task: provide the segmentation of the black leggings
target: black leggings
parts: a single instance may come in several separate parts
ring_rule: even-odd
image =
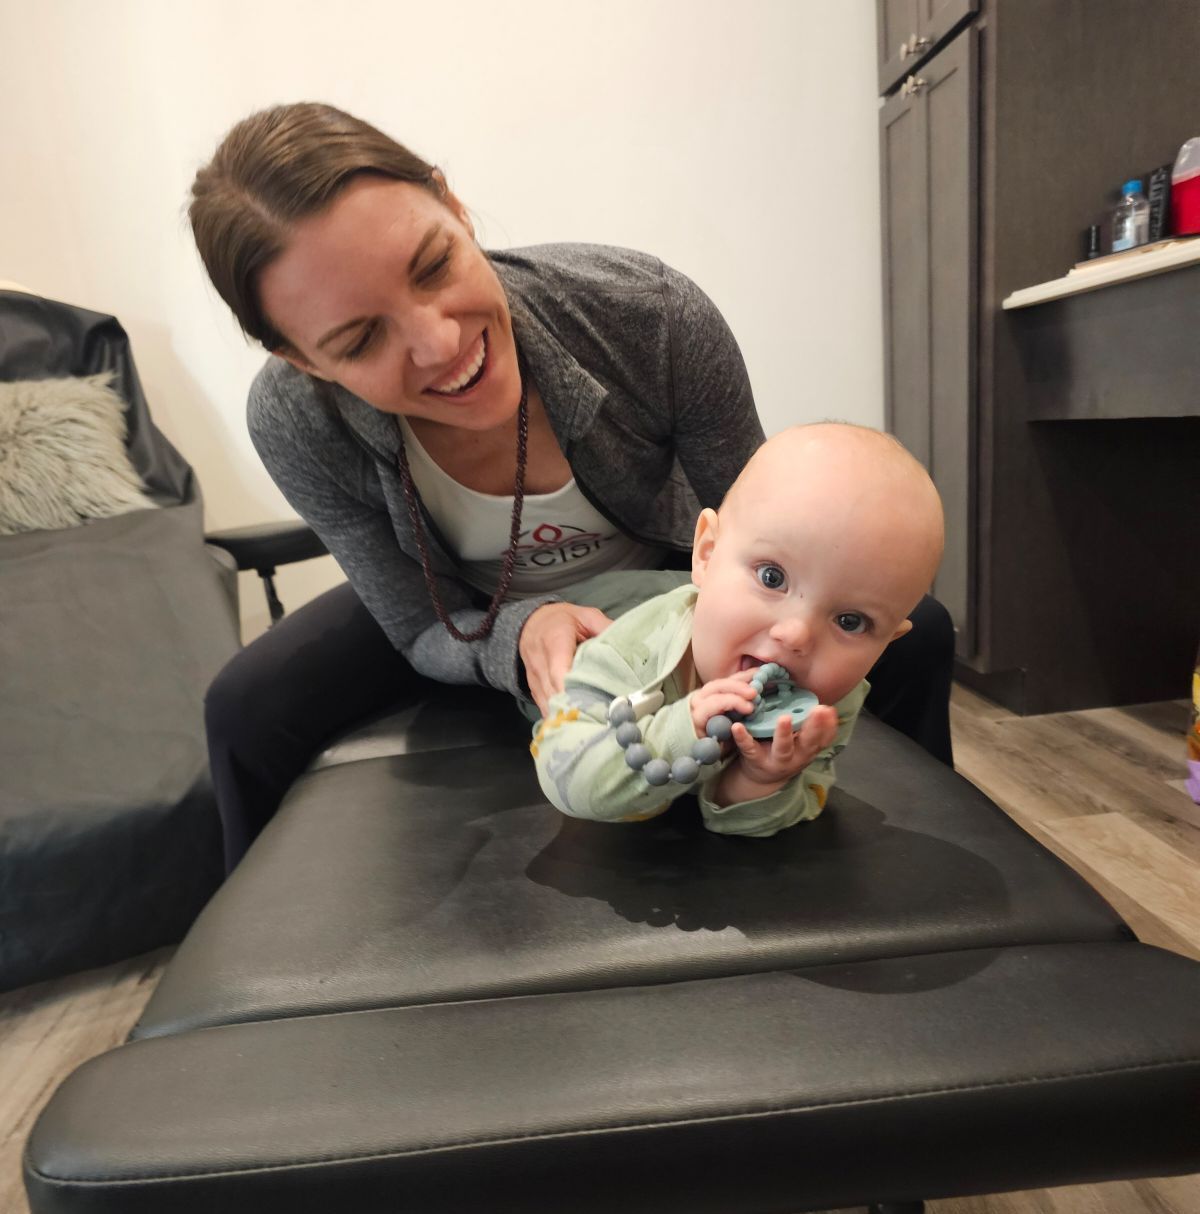
[[[394,648],[348,584],[340,585],[300,608],[234,656],[210,686],[205,703],[209,756],[223,831],[227,872],[232,870],[279,805],[289,786],[330,739],[371,714],[416,698],[427,683]],[[927,596],[913,613],[914,629],[890,645],[868,676],[873,687],[865,705],[877,717],[918,742],[936,758],[952,766],[948,708],[955,637],[947,611],[935,600]]]

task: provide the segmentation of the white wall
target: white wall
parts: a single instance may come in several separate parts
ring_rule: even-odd
[[[190,180],[231,124],[256,108],[291,99],[327,100],[372,121],[444,168],[452,186],[474,211],[483,244],[497,247],[563,239],[613,243],[650,251],[694,277],[723,310],[742,346],[767,431],[801,420],[834,416],[876,425],[882,423],[878,173],[873,0],[454,0],[104,0],[0,0],[5,69],[0,74],[0,276],[52,297],[116,314],[130,333],[147,394],[161,428],[197,467],[212,527],[289,516],[244,435],[243,399],[263,352],[247,346],[203,276],[183,216]],[[280,590],[290,607],[338,580],[329,558],[283,573]],[[262,627],[261,594],[243,583],[246,635]]]

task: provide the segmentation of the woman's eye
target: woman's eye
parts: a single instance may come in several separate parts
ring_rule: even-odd
[[[424,286],[435,283],[444,277],[450,262],[450,249],[448,246],[446,251],[438,258],[420,271],[417,276],[417,283]]]
[[[781,590],[786,584],[786,576],[783,570],[776,565],[767,564],[757,567],[756,574],[761,584],[769,590]]]
[[[370,348],[374,344],[379,328],[378,324],[374,322],[364,327],[356,341],[349,347],[343,351],[341,357],[346,360],[352,361],[361,358]]]
[[[860,634],[870,631],[870,620],[865,616],[856,612],[843,612],[836,617],[837,626],[848,634]]]

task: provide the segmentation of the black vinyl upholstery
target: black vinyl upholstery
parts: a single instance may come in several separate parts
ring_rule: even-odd
[[[316,763],[185,940],[129,1044],[80,1068],[49,1102],[27,1146],[26,1181],[34,1214],[82,1211],[410,1211],[414,1214],[551,1211],[734,1214],[790,1211],[1189,1171],[1199,1166],[1200,964],[1138,943],[1107,903],[968,784],[875,720],[863,719],[824,818],[767,841],[707,836],[687,800],[654,822],[613,827],[564,819],[539,798],[525,747],[529,731],[502,699],[472,692],[472,711],[456,711],[459,689],[399,717],[388,754],[386,725],[372,728],[375,757]]]
[[[768,842],[713,835],[702,828],[694,802],[683,798],[667,814],[646,823],[613,825],[566,818],[545,806],[527,751],[520,745],[480,745],[464,753],[434,749],[313,771],[297,783],[282,812],[187,938],[134,1034],[144,1036],[238,1021],[687,979],[1005,944],[1129,939],[1129,932],[1105,902],[967,782],[940,765],[926,764],[916,745],[867,717],[845,759],[833,812]],[[347,888],[372,891],[369,898],[346,898]]]

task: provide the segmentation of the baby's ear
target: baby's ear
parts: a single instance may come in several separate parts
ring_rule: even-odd
[[[911,619],[905,619],[897,628],[889,639],[889,644],[894,641],[907,634],[912,629],[913,625]]]
[[[692,581],[697,587],[701,586],[716,543],[719,526],[719,518],[717,512],[710,508],[704,508],[697,521],[693,544],[692,559]]]

